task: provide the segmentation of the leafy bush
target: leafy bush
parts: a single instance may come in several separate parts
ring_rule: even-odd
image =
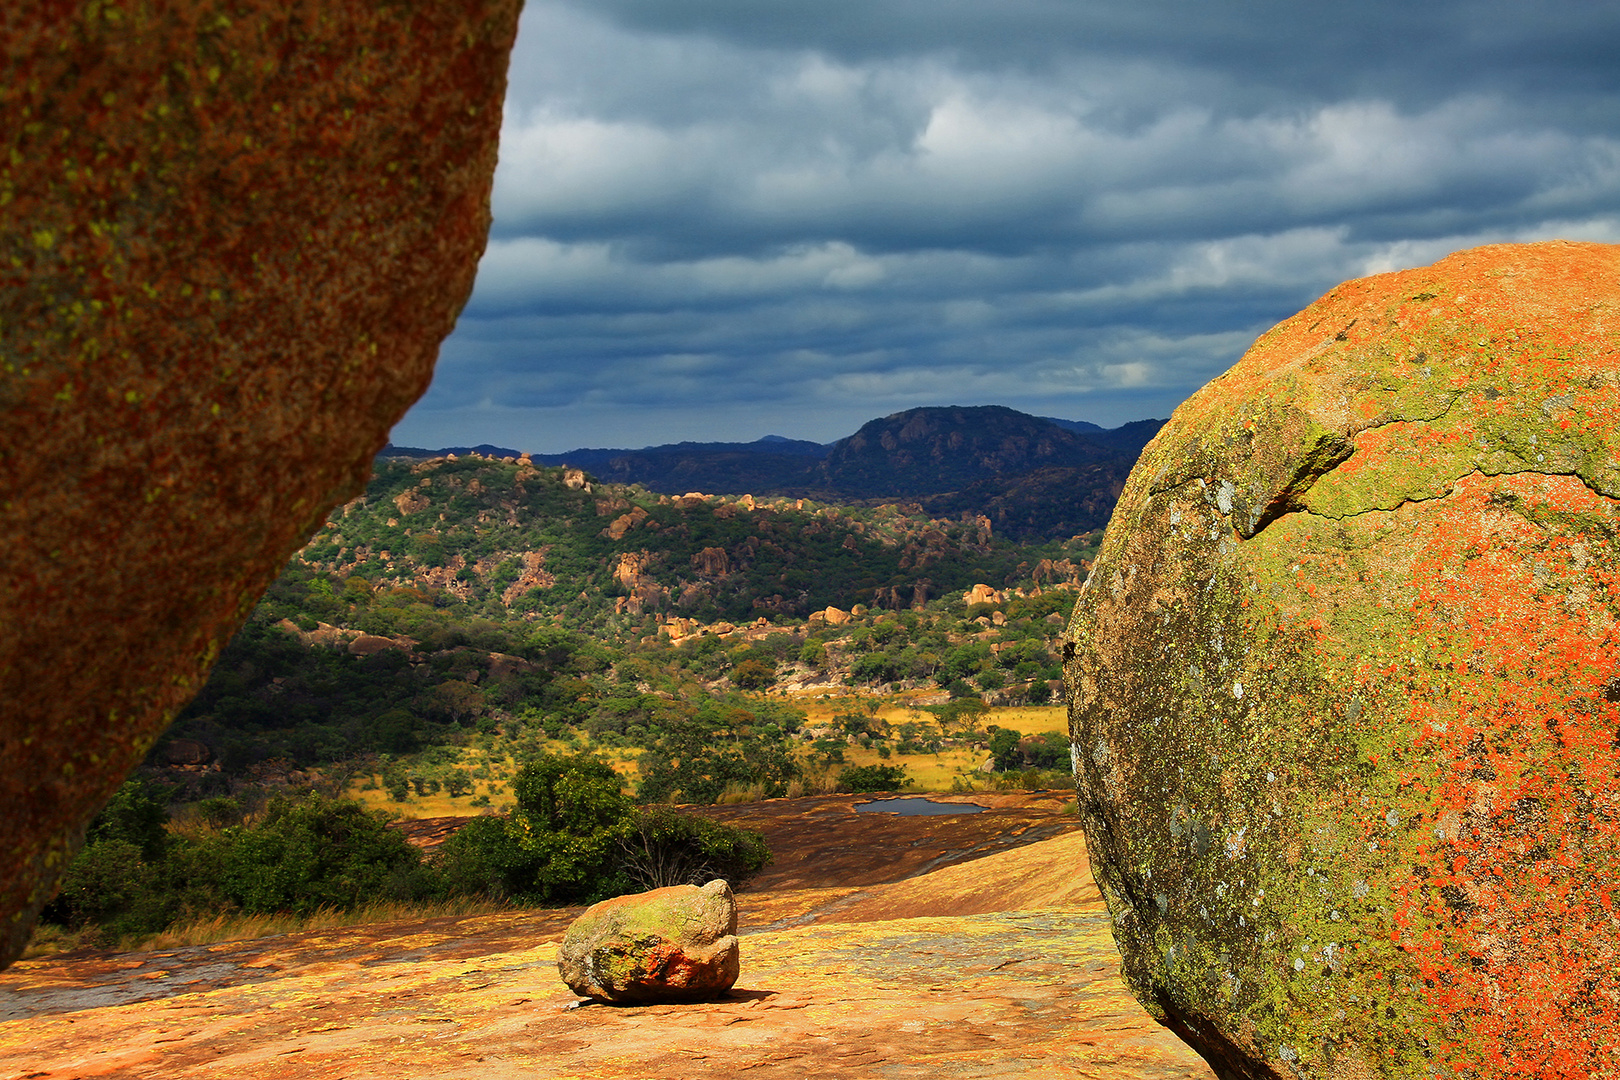
[[[513,783],[516,806],[509,818],[478,818],[442,844],[436,863],[453,890],[485,893],[497,897],[544,903],[599,899],[625,890],[626,880],[618,865],[619,846],[630,830],[634,804],[621,790],[621,779],[608,765],[587,755],[547,755],[533,758],[520,769]]]
[[[249,913],[291,912],[305,915],[321,908],[348,909],[378,898],[403,899],[416,890],[401,884],[412,881],[422,858],[399,831],[388,828],[389,814],[364,809],[358,802],[311,793],[272,798],[262,821],[253,826],[224,829],[210,843],[217,848],[218,891],[233,907]]]
[[[143,858],[140,848],[123,839],[90,840],[68,867],[57,894],[40,915],[43,921],[76,929],[97,924],[114,935],[159,929],[173,919],[175,907],[157,887],[161,868]]]
[[[1013,729],[999,729],[991,737],[988,745],[998,771],[1007,772],[1030,768],[1049,770],[1070,767],[1070,746],[1068,738],[1060,733],[1050,732],[1026,738]]]
[[[87,827],[86,836],[87,843],[102,841],[123,841],[135,847],[144,859],[155,860],[161,857],[168,843],[167,823],[169,818],[168,809],[172,788],[138,779],[123,783]]]
[[[1025,760],[1032,768],[1049,770],[1060,769],[1071,772],[1071,749],[1069,737],[1055,732],[1046,732],[1039,735],[1039,741],[1025,740],[1022,747],[1022,752]]]
[[[538,875],[535,855],[524,848],[508,817],[481,816],[465,824],[440,846],[432,857],[432,864],[442,877],[448,893],[480,895],[499,900],[521,896],[533,890]]]
[[[756,690],[763,689],[776,681],[776,675],[773,666],[758,659],[750,658],[738,664],[732,671],[730,677],[735,686],[744,690]]]
[[[910,781],[904,767],[883,765],[850,766],[841,771],[838,778],[838,789],[845,792],[860,793],[898,790]]]
[[[924,707],[937,717],[942,728],[957,726],[972,728],[990,709],[978,696],[956,698],[945,704]]]
[[[194,826],[183,836],[167,831],[167,807],[157,800],[166,792],[156,786],[132,780],[121,787],[88,830],[88,842],[68,868],[59,893],[41,914],[45,921],[74,928],[96,925],[108,936],[158,931],[177,918],[230,912],[307,914],[322,908],[347,910],[378,899],[417,899],[443,892],[444,885],[421,866],[420,853],[396,830],[388,828],[389,816],[348,801],[313,792],[271,798],[259,823],[219,827],[220,822],[240,819],[240,807],[231,799],[210,799],[196,805],[188,815]]]
[[[680,884],[702,885],[717,879],[724,879],[737,889],[771,861],[762,834],[695,815],[685,814],[667,806],[641,807],[635,814],[631,830],[621,844],[624,872],[639,887],[648,889]]]
[[[850,666],[850,675],[855,681],[875,684],[892,682],[902,678],[904,673],[897,653],[885,651],[868,653],[857,658]]]
[[[771,702],[740,699],[706,702],[689,718],[672,718],[657,734],[652,746],[638,761],[642,778],[637,793],[641,803],[676,801],[712,805],[730,785],[760,786],[766,797],[781,797],[800,770],[790,751],[785,733],[798,728],[802,714]]]
[[[1019,750],[1019,744],[1023,735],[1014,729],[1003,728],[993,732],[987,747],[992,755],[996,770],[1004,772],[1020,768],[1023,760]]]
[[[525,764],[514,784],[518,805],[509,817],[483,817],[470,822],[443,844],[433,860],[449,891],[483,893],[492,897],[551,903],[595,900],[641,888],[683,883],[701,884],[719,877],[739,886],[768,862],[769,853],[760,834],[680,812],[666,806],[638,808],[620,791],[619,778],[608,765],[587,756],[544,755]]]

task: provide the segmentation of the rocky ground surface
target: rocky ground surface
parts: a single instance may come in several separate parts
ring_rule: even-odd
[[[390,923],[146,954],[83,953],[21,962],[0,975],[0,1078],[256,1076],[260,1078],[551,1077],[1012,1077],[1209,1078],[1202,1060],[1145,1014],[1125,990],[1105,911],[1087,869],[1083,839],[1061,793],[940,797],[987,806],[981,813],[916,817],[853,812],[868,797],[836,796],[717,808],[717,814],[765,832],[776,854],[774,865],[741,892],[742,977],[724,1001],[654,1007],[581,1006],[556,975],[557,944],[576,909]]]

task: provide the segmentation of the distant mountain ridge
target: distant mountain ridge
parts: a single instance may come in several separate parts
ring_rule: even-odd
[[[837,501],[910,500],[936,515],[984,514],[999,530],[1021,539],[1077,535],[1105,524],[1131,465],[1164,421],[1149,419],[1106,430],[1092,423],[1034,416],[1001,406],[946,406],[917,408],[870,421],[850,436],[827,445],[773,435],[751,442],[683,442],[634,450],[583,448],[556,455],[530,454],[534,463],[581,468],[603,481],[639,485],[662,494],[782,495]],[[431,451],[389,446],[379,456],[426,457],[474,452],[489,456],[519,456],[519,451],[487,445]]]

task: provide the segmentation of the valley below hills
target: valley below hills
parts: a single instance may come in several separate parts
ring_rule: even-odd
[[[765,1075],[836,1078],[878,1075],[1209,1077],[1208,1068],[1129,997],[1075,816],[1058,641],[1118,490],[1113,480],[1073,496],[1084,512],[1007,528],[1019,503],[1086,470],[1122,480],[1139,445],[1120,451],[1011,410],[922,410],[876,423],[824,454],[788,449],[823,480],[800,491],[618,481],[613,467],[567,464],[494,449],[380,456],[365,494],[333,512],[267,592],[188,706],[102,817],[24,959],[0,977],[0,1074],[23,1077],[260,1075],[617,1077]],[[429,891],[440,847],[515,816],[519,780],[532,762],[589,761],[628,804],[758,833],[772,860],[742,888],[744,977],[724,1000],[685,1007],[579,1007],[555,974],[556,945],[579,907],[492,891],[450,900]],[[228,867],[212,893],[186,877],[186,859],[255,859],[269,877],[313,870],[276,863],[274,824],[301,808],[404,837],[419,852],[382,880],[388,910],[336,926],[238,896]],[[962,811],[924,817],[856,812],[856,804],[899,791],[924,792]],[[118,839],[138,825],[151,849]]]
[[[968,708],[1045,706],[1062,692],[1055,643],[1099,533],[1033,543],[1002,537],[982,514],[939,518],[902,504],[851,505],[780,496],[669,495],[591,479],[583,470],[473,452],[425,459],[380,458],[367,493],[333,513],[281,575],[225,652],[207,684],[154,750],[147,767],[197,797],[228,793],[254,775],[336,769],[367,777],[401,809],[444,790],[497,807],[516,760],[544,748],[610,754],[631,783],[645,785],[663,762],[686,777],[666,795],[711,803],[730,787],[775,793],[852,763],[976,744],[987,757],[989,733]],[[680,750],[682,740],[707,747],[708,758]],[[1047,767],[1044,750],[1027,763]]]
[[[101,817],[44,919],[33,956],[90,945],[125,949],[239,933],[209,922],[280,917],[282,903],[245,871],[208,869],[211,859],[275,859],[269,829],[299,829],[297,814],[398,819],[406,838],[439,835],[484,818],[512,821],[523,771],[539,761],[583,762],[626,805],[726,808],[851,792],[890,790],[994,794],[1071,785],[1058,639],[1101,534],[1098,529],[1050,539],[1004,535],[984,513],[931,514],[912,500],[836,502],[778,494],[667,494],[523,455],[475,452],[379,458],[365,493],[331,513],[265,594],[196,694]],[[418,869],[380,837],[366,872],[386,881],[388,903],[431,904],[527,895],[476,870]],[[581,878],[570,895],[589,896],[598,885]]]

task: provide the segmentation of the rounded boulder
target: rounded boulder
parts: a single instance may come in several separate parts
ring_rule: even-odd
[[[577,995],[606,1001],[632,1003],[708,1001],[726,994],[739,975],[740,951],[737,936],[737,905],[728,883],[718,879],[703,886],[680,885],[610,899],[589,907],[566,931],[557,966],[562,979]]]
[[[1109,903],[1129,985],[1147,1007],[1204,1055],[1221,1077],[1620,1076],[1620,403],[1620,247],[1553,242],[1461,251],[1431,266],[1350,281],[1263,335],[1237,364],[1181,405],[1133,470],[1065,635],[1065,669],[1080,806],[1094,873]]]

